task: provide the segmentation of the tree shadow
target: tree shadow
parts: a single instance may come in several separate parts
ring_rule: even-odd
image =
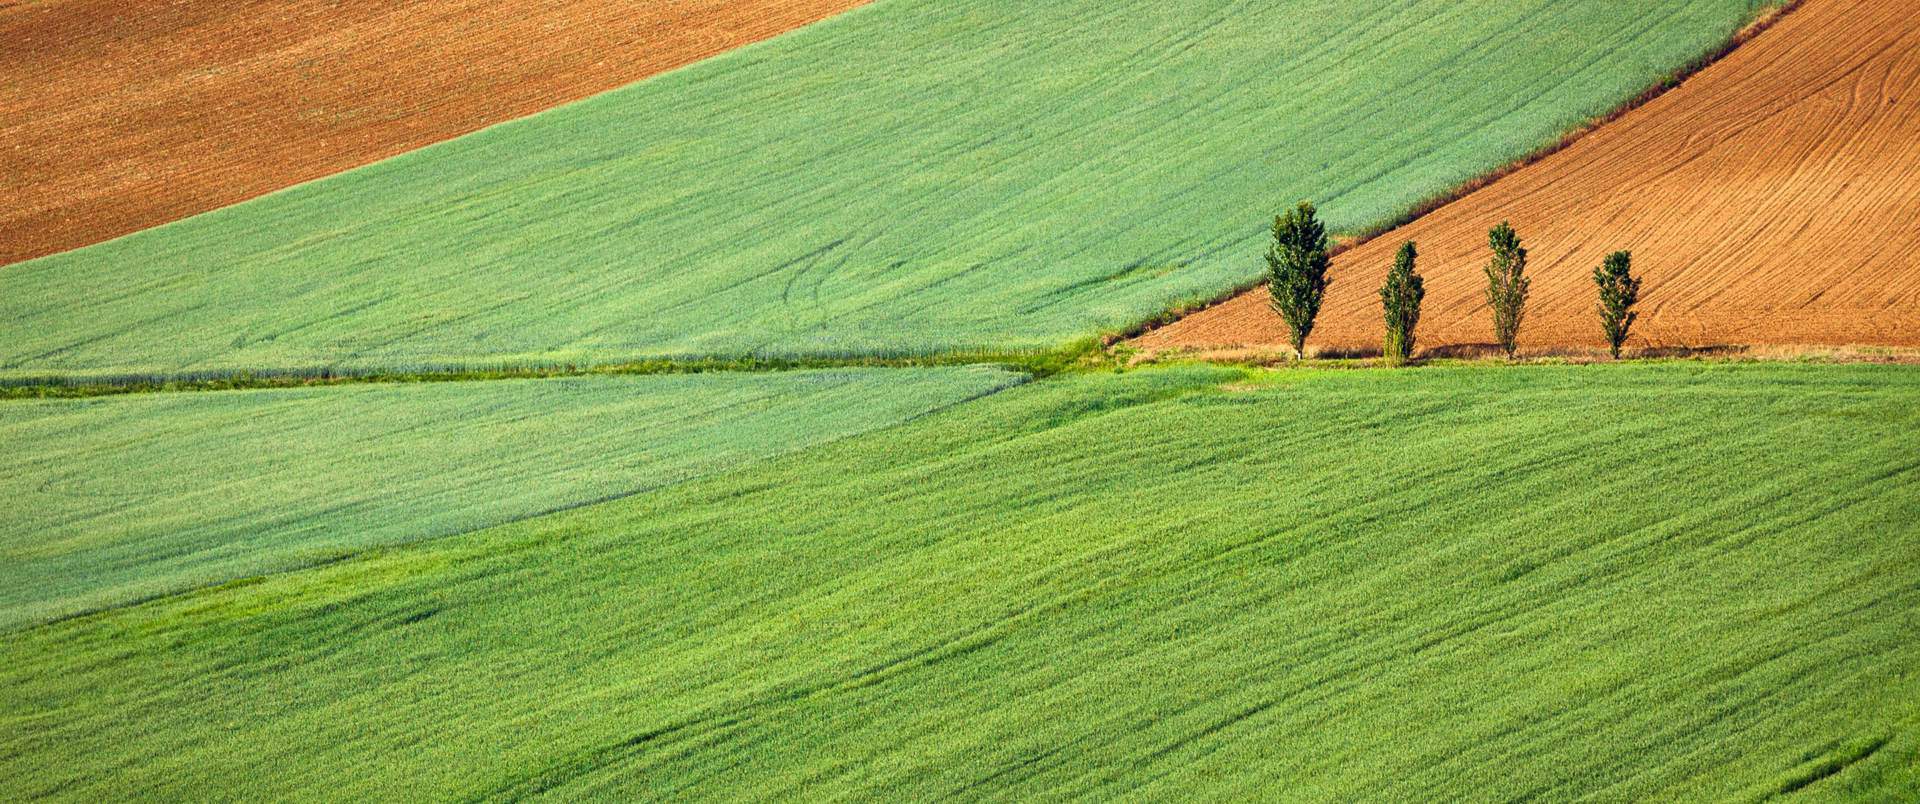
[[[1431,347],[1421,350],[1417,356],[1422,360],[1441,359],[1482,359],[1492,357],[1506,357],[1505,353],[1497,343],[1486,342],[1448,344]]]
[[[1751,347],[1725,344],[1702,346],[1665,346],[1623,350],[1623,357],[1655,358],[1729,357],[1751,352]]]

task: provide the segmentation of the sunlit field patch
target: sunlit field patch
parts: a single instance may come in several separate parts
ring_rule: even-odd
[[[1777,792],[1906,800],[1920,792],[1920,583],[1919,372],[1901,366],[1680,365],[1431,367],[1394,372],[1176,367],[1056,376],[873,433],[627,499],[12,634],[0,647],[0,790],[10,797],[398,797],[430,790],[443,797],[767,798],[1112,795],[1349,799],[1759,799]]]

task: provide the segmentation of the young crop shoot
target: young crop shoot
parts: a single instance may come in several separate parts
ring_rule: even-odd
[[[1273,243],[1267,255],[1271,307],[1287,324],[1296,356],[1304,357],[1304,344],[1312,329],[1328,284],[1327,273],[1330,263],[1327,236],[1323,224],[1317,220],[1317,210],[1311,202],[1302,201],[1292,210],[1276,218],[1273,227]]]
[[[1415,242],[1409,241],[1402,245],[1379,293],[1383,309],[1386,329],[1383,354],[1386,363],[1393,366],[1402,365],[1412,358],[1415,350],[1415,332],[1424,295],[1423,279],[1415,271],[1417,252]]]
[[[1607,256],[1602,265],[1595,270],[1593,278],[1599,290],[1599,304],[1597,310],[1613,359],[1619,359],[1622,347],[1637,316],[1632,307],[1638,302],[1641,279],[1631,276],[1631,252],[1619,251]]]
[[[1515,356],[1517,348],[1517,335],[1523,319],[1525,303],[1529,292],[1530,281],[1524,274],[1528,254],[1515,231],[1508,222],[1504,222],[1489,232],[1489,241],[1494,256],[1485,269],[1488,284],[1486,294],[1494,319],[1495,339],[1510,359]]]

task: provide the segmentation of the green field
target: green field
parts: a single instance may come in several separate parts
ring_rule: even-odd
[[[1011,385],[1025,376],[986,367],[916,370],[862,370],[355,386],[276,391],[139,395],[66,401],[17,401],[0,404],[0,495],[8,504],[0,523],[0,629],[247,576],[334,561],[372,547],[455,534],[644,491],[898,422]]]
[[[1905,367],[1680,364],[1583,367],[1431,367],[1404,372],[1194,367],[1061,375],[883,430],[634,497],[10,634],[0,647],[0,798],[504,797],[543,792],[572,798],[979,797],[1130,793],[1156,798],[1755,800],[1786,789],[1820,798],[1920,798],[1920,371]]]
[[[1769,0],[878,0],[851,13],[585,101],[121,240],[0,269],[0,384],[13,386],[0,414],[0,800],[770,799],[1533,800],[1920,800],[1920,367],[1655,361],[1581,366],[1440,361],[1393,372],[1338,361],[1274,369],[1184,363],[1124,370],[1089,339],[1254,278],[1272,212],[1311,197],[1339,230],[1371,226],[1557,138],[1721,43]],[[345,374],[358,382],[297,387],[304,376]],[[630,377],[613,372],[760,370]]]
[[[1550,141],[1720,43],[1764,5],[1758,0],[1208,0],[1175,4],[1146,1],[886,0],[811,27],[574,105],[186,221],[0,271],[0,377],[296,371],[619,361],[641,357],[886,355],[964,349],[1042,349],[1140,321],[1181,300],[1216,294],[1255,275],[1265,225],[1275,211],[1303,197],[1318,200],[1337,227],[1369,225]]]

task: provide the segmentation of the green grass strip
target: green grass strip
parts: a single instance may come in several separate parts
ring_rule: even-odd
[[[986,367],[842,369],[774,373],[583,377],[461,384],[373,384],[212,394],[153,394],[95,399],[23,401],[0,405],[0,497],[9,501],[0,525],[0,630],[259,574],[327,563],[376,547],[469,532],[501,523],[658,489],[704,475],[893,424],[1026,381],[1025,375]]]

